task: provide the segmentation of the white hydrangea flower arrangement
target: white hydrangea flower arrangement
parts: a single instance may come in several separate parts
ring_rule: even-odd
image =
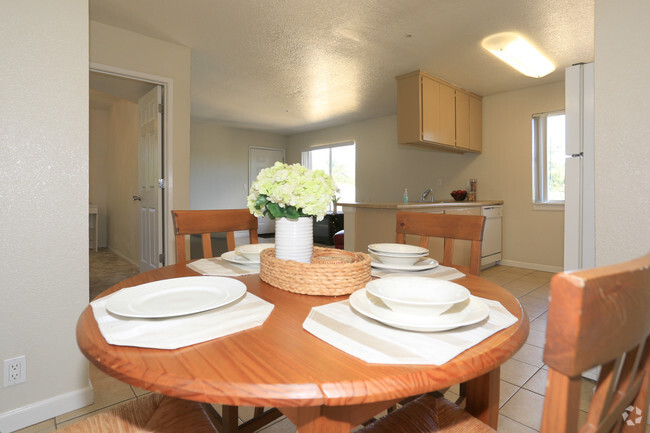
[[[318,222],[323,219],[332,200],[336,187],[331,176],[321,170],[310,170],[300,164],[289,165],[277,161],[274,166],[261,170],[256,180],[252,185],[247,200],[248,207],[252,214],[258,217],[268,216],[272,219],[284,217],[291,219],[308,216],[316,216]]]

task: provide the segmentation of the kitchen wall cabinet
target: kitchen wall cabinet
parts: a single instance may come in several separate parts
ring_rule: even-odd
[[[396,77],[397,83],[398,115],[398,143],[419,145],[458,152],[482,152],[482,101],[480,97],[418,70],[411,73]]]
[[[421,138],[425,141],[434,142],[450,146],[454,146],[455,141],[454,118],[455,116],[454,89],[428,77],[421,77],[422,100],[421,105],[422,131]]]
[[[455,94],[455,101],[456,147],[470,151],[478,152],[482,152],[482,99],[474,95],[456,89]]]
[[[470,143],[470,150],[477,152],[482,152],[482,98],[470,94],[469,101],[469,105],[470,111],[469,115]]]

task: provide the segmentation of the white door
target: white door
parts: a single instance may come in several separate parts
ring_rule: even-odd
[[[249,150],[249,191],[252,184],[256,179],[260,171],[265,168],[270,167],[277,161],[284,162],[285,151],[281,149],[250,147]],[[268,218],[258,218],[258,234],[275,233],[275,222]]]
[[[139,161],[138,170],[140,206],[140,271],[143,272],[157,268],[161,265],[161,256],[163,252],[162,231],[162,189],[158,180],[162,178],[161,167],[162,153],[161,112],[160,108],[162,100],[160,86],[157,86],[139,100],[139,139],[138,143]]]

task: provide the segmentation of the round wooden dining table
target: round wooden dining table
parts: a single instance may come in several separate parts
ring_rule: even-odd
[[[466,410],[495,428],[498,416],[500,366],[524,344],[529,331],[529,321],[517,298],[503,288],[485,279],[464,273],[468,276],[453,281],[468,288],[473,295],[498,301],[517,318],[517,322],[462,353],[443,365],[401,365],[369,364],[333,347],[303,329],[302,324],[312,307],[342,300],[348,296],[331,297],[296,294],[276,288],[260,280],[258,273],[237,278],[247,285],[247,290],[275,306],[267,320],[261,326],[198,344],[172,350],[153,349],[112,345],[106,342],[99,330],[90,305],[82,312],[77,325],[77,342],[83,354],[102,371],[128,384],[182,399],[237,406],[276,407],[296,425],[298,432],[346,432],[406,397],[443,389],[458,383],[466,382]],[[198,275],[184,264],[177,264],[142,273],[118,283],[99,296],[105,296],[122,288],[164,279]]]

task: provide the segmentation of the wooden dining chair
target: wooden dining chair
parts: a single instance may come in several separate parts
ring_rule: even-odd
[[[164,396],[160,394],[151,393],[98,413],[57,430],[57,432],[70,433],[198,433],[218,432],[205,409],[200,403]]]
[[[584,431],[598,432],[621,431],[644,431],[647,417],[650,383],[650,253],[638,259],[619,264],[572,273],[562,273],[555,276],[551,283],[551,301],[549,307],[544,362],[549,366],[548,383],[542,423],[542,432],[568,433],[577,431],[581,377],[582,373],[596,366],[601,368],[598,384],[592,398]]]
[[[226,233],[227,247],[229,251],[235,250],[235,231],[248,230],[251,244],[258,243],[258,222],[257,217],[253,216],[248,209],[228,209],[224,210],[172,210],[172,214],[174,225],[176,252],[176,263],[184,263],[187,259],[186,254],[185,235],[201,235],[202,239],[203,257],[208,258],[212,257],[212,250],[211,233]]]
[[[549,366],[541,429],[540,433],[560,433],[643,432],[646,426],[650,383],[650,253],[640,258],[623,263],[570,273],[556,274],[552,280],[544,356],[544,362]],[[454,433],[494,431],[459,407],[434,393],[425,395],[394,411],[359,432],[364,433],[436,432]],[[592,397],[585,424],[578,430],[582,373],[600,365],[599,380]]]
[[[202,238],[203,257],[208,258],[212,257],[211,233],[226,233],[228,251],[235,250],[235,242],[234,231],[249,230],[250,243],[254,244],[258,243],[258,222],[257,217],[253,216],[248,209],[228,209],[226,210],[177,210],[172,212],[176,242],[176,263],[182,263],[186,261],[185,235],[200,234]],[[203,406],[208,412],[220,433],[250,433],[262,427],[283,415],[275,408],[271,408],[265,411],[263,407],[255,407],[253,418],[239,425],[239,411],[237,406],[222,405],[222,415],[215,411],[212,406],[207,404]]]
[[[452,265],[455,240],[467,240],[471,242],[469,273],[476,276],[480,274],[482,240],[486,217],[477,215],[458,215],[435,213],[409,212],[397,211],[396,216],[396,243],[406,243],[406,234],[420,236],[420,247],[428,248],[429,237],[444,238],[444,251],[442,265],[447,266]]]

